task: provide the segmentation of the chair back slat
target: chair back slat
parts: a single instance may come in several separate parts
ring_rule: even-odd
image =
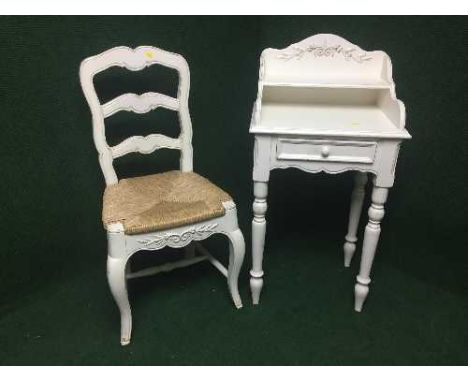
[[[112,153],[112,158],[117,158],[132,152],[138,152],[144,154],[148,154],[160,148],[175,149],[181,149],[181,141],[177,138],[172,138],[159,134],[151,134],[145,137],[141,136],[134,136],[126,139],[117,145],[110,148]]]
[[[191,141],[192,137],[192,128],[188,105],[188,99],[190,84],[190,76],[188,64],[184,58],[180,55],[149,46],[141,46],[134,49],[127,47],[117,47],[86,59],[80,65],[80,80],[82,89],[91,110],[93,126],[93,137],[99,156],[99,161],[107,184],[116,184],[118,180],[113,164],[113,159],[132,152],[147,154],[161,148],[177,149],[181,151],[180,162],[180,169],[185,172],[190,172],[193,168],[192,160],[193,152]],[[96,92],[94,84],[94,75],[114,66],[122,67],[132,71],[140,70],[155,64],[165,66],[178,71],[179,79],[177,99],[160,93],[150,92],[139,95],[132,93],[123,94],[102,105]],[[131,111],[139,114],[146,113],[159,107],[179,112],[180,134],[178,138],[172,138],[159,134],[151,134],[145,137],[139,136],[130,137],[116,146],[110,147],[107,142],[105,132],[105,119],[120,111]]]
[[[162,107],[171,110],[178,111],[179,107],[179,103],[178,99],[158,93],[148,92],[140,95],[132,93],[128,93],[121,95],[102,105],[104,118],[107,118],[120,111],[129,111],[140,114],[146,113],[159,107]]]

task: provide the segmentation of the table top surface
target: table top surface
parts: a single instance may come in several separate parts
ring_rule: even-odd
[[[323,136],[365,137],[374,138],[390,138],[407,139],[411,137],[406,129],[397,128],[379,107],[368,105],[350,106],[342,105],[266,103],[262,107],[260,122],[251,126],[250,132],[256,134],[263,134]]]

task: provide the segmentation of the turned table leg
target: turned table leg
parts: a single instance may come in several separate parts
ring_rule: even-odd
[[[254,182],[254,190],[253,215],[254,215],[252,223],[252,268],[250,272],[251,277],[250,284],[253,304],[258,304],[263,283],[263,272],[262,265],[266,228],[266,221],[265,216],[267,209],[267,204],[266,200],[268,192],[268,186],[267,182]]]
[[[357,236],[357,232],[361,215],[365,193],[365,186],[367,182],[367,174],[359,172],[355,174],[354,181],[354,187],[351,198],[351,204],[349,216],[348,232],[345,238],[344,251],[344,266],[349,267],[356,249]]]
[[[388,188],[374,186],[372,193],[372,202],[368,211],[369,221],[365,229],[360,268],[359,274],[356,278],[357,282],[355,286],[355,310],[360,312],[369,292],[370,276],[371,269],[377,246],[381,230],[380,223],[384,216],[384,204],[387,198],[388,192]]]

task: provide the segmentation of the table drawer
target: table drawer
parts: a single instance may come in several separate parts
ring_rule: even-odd
[[[373,163],[377,146],[376,142],[362,141],[347,141],[325,140],[291,139],[278,139],[276,154],[278,160],[311,161],[334,162],[363,163]]]

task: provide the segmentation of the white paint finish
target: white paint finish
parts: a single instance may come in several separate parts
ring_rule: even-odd
[[[385,140],[379,139],[370,141],[353,139],[349,141],[342,137],[338,140],[322,136],[323,140],[330,149],[329,157],[318,160],[311,160],[310,155],[305,155],[299,152],[291,155],[286,159],[278,158],[278,147],[280,140],[304,140],[305,143],[311,139],[307,136],[296,136],[280,135],[270,137],[271,143],[269,147],[264,147],[264,151],[270,149],[269,153],[259,153],[259,157],[268,159],[263,162],[257,161],[258,166],[257,170],[254,163],[254,181],[259,180],[268,180],[269,176],[269,171],[273,169],[294,167],[307,172],[314,173],[324,172],[334,174],[349,171],[369,172],[376,175],[376,185],[383,187],[391,187],[394,182],[394,166],[400,142],[392,139]],[[347,151],[347,156],[341,160],[329,160],[333,147],[345,144],[346,148],[349,149],[360,142],[365,147],[376,142],[375,154],[372,161],[367,161],[359,157],[362,153],[362,148],[356,146],[356,152]],[[350,146],[346,146],[347,141]]]
[[[207,252],[202,250],[197,246],[198,251],[222,273],[226,272],[228,280],[228,286],[233,302],[237,308],[242,308],[242,303],[238,289],[238,278],[245,254],[245,246],[242,234],[238,226],[236,205],[232,202],[225,202],[226,215],[195,224],[143,234],[129,235],[125,234],[121,225],[113,225],[108,233],[108,248],[109,252],[108,269],[109,283],[115,300],[120,309],[122,326],[121,331],[121,344],[125,345],[130,342],[131,332],[131,313],[125,286],[127,278],[132,278],[131,274],[126,276],[122,271],[132,255],[140,250],[155,251],[167,247],[179,248],[186,247],[196,241],[201,241],[214,234],[224,234],[229,240],[229,267],[227,271],[223,271],[223,266],[211,256],[206,258]],[[197,262],[195,257],[175,266],[167,265],[149,271],[153,274],[193,264]],[[144,276],[144,272],[138,276]]]
[[[307,88],[332,89],[390,89],[392,85],[384,80],[379,80],[362,78],[357,81],[345,76],[341,78],[335,76],[334,78],[317,78],[312,82],[301,82],[297,80],[288,82],[282,81],[283,82],[264,81],[263,85],[265,90],[269,87],[274,87]]]
[[[318,34],[283,49],[265,49],[260,58],[258,92],[252,115],[250,130],[255,136],[253,176],[254,184],[254,194],[252,232],[252,254],[251,287],[253,303],[258,304],[263,282],[263,254],[266,230],[267,184],[271,169],[294,167],[310,173],[323,172],[333,174],[348,171],[357,171],[351,204],[348,231],[344,247],[345,266],[349,266],[356,247],[358,225],[364,198],[364,187],[368,172],[372,174],[375,187],[370,221],[366,230],[361,267],[355,294],[356,310],[360,310],[368,291],[369,276],[380,229],[377,211],[383,211],[383,207],[374,200],[376,196],[393,185],[399,148],[402,141],[411,137],[405,127],[406,114],[404,104],[396,98],[390,58],[382,51],[367,52],[342,38],[331,34]]]
[[[188,106],[188,101],[190,77],[187,63],[182,56],[156,48],[143,46],[133,49],[122,47],[112,49],[83,61],[80,68],[80,79],[83,91],[92,112],[94,141],[99,154],[99,160],[107,185],[116,184],[118,180],[112,164],[114,159],[132,152],[148,154],[160,148],[181,149],[180,167],[182,171],[192,172],[192,130]],[[146,276],[190,265],[205,260],[209,261],[227,277],[229,291],[236,307],[241,308],[242,304],[238,289],[238,277],[244,257],[245,245],[243,236],[238,226],[236,206],[233,201],[223,203],[226,215],[194,224],[136,235],[126,235],[121,223],[112,224],[107,227],[108,249],[107,274],[110,288],[121,314],[121,344],[126,345],[130,343],[132,327],[132,315],[126,287],[127,279]],[[179,84],[177,98],[151,92],[140,95],[130,93],[124,94],[101,106],[92,81],[96,74],[112,66],[120,66],[132,70],[140,70],[154,64],[164,65],[179,71]],[[137,113],[145,113],[159,107],[163,107],[178,112],[181,129],[180,137],[172,138],[159,134],[151,134],[147,136],[132,136],[112,148],[106,143],[104,119],[120,111],[129,111]],[[129,259],[135,253],[141,250],[155,251],[165,247],[188,248],[184,259],[175,263],[171,263],[133,273],[129,273]],[[205,239],[214,234],[224,234],[229,240],[229,265],[228,270],[201,246],[196,247],[202,256],[196,257],[194,243]]]
[[[231,274],[231,278],[234,279],[233,272],[229,272],[224,265],[215,258],[199,243],[195,244],[191,243],[185,247],[186,252],[186,256],[181,260],[143,269],[139,271],[131,273],[127,273],[126,278],[127,280],[136,278],[152,276],[162,272],[169,272],[173,270],[205,261],[209,261],[224,277],[228,278],[228,275]],[[239,257],[235,259],[238,266],[241,266],[241,262],[239,265]],[[200,252],[202,256],[196,256],[196,251]],[[242,307],[236,305],[238,308]]]
[[[359,47],[338,36],[329,34],[319,34],[307,38],[282,50],[269,48],[264,50],[262,54],[265,68],[263,80],[267,82],[294,83],[324,83],[339,84],[346,83],[350,84],[391,83],[388,77],[383,74],[383,66],[387,65],[390,61],[385,53],[380,51],[366,52]]]
[[[232,298],[236,307],[241,309],[242,305],[241,298],[238,289],[238,279],[241,268],[243,262],[245,251],[245,242],[241,231],[238,228],[238,230],[230,232],[226,234],[230,240],[229,247],[229,263],[227,276],[228,282],[228,287],[231,293]]]
[[[195,256],[191,258],[185,258],[181,260],[169,263],[165,263],[161,265],[143,269],[137,272],[127,273],[126,278],[127,280],[132,279],[151,276],[164,272],[169,272],[173,270],[195,264],[204,261],[208,260],[207,256]]]
[[[198,251],[210,261],[212,265],[216,268],[227,278],[228,276],[228,270],[215,258],[207,251],[205,247],[203,247],[200,243],[196,243],[192,246]]]
[[[316,161],[323,162],[365,163],[373,163],[376,150],[376,142],[346,141],[320,140],[296,139],[279,139],[277,146],[277,159],[282,160]]]
[[[218,224],[220,223],[211,222],[210,223],[194,225],[187,229],[187,228],[182,231],[172,229],[156,233],[146,234],[132,235],[132,238],[136,238],[136,243],[133,239],[129,244],[134,245],[137,250],[143,249],[146,250],[157,250],[167,246],[174,248],[186,247],[187,242],[203,240],[217,232]]]
[[[276,146],[272,145],[277,143],[269,136],[255,136],[254,153],[253,180],[263,182],[268,181],[269,177],[270,169],[270,164],[272,160],[273,151]]]
[[[253,304],[258,304],[262,287],[263,287],[263,270],[262,266],[266,229],[266,221],[265,216],[267,209],[267,203],[266,199],[268,194],[268,184],[265,182],[254,182],[254,195],[255,199],[253,203],[253,209],[254,217],[252,223],[252,268],[250,272],[251,277],[250,282]]]
[[[343,105],[305,104],[301,102],[296,104],[265,103],[262,107],[260,122],[250,132],[258,134],[291,134],[317,136],[334,136],[371,138],[382,137],[400,139],[409,138],[406,130],[397,128],[380,108],[373,106],[351,105]]]
[[[354,183],[354,187],[351,198],[351,204],[349,216],[348,232],[345,238],[345,243],[343,248],[344,252],[344,263],[345,267],[349,267],[356,249],[357,233],[361,214],[365,195],[365,186],[367,182],[367,174],[359,172],[355,174]]]
[[[190,85],[190,74],[187,62],[181,55],[169,52],[151,46],[143,46],[133,49],[126,47],[117,47],[86,59],[80,65],[80,80],[83,92],[91,110],[92,116],[94,141],[99,154],[99,160],[107,185],[119,182],[113,166],[113,159],[131,152],[149,153],[160,147],[176,148],[181,150],[180,167],[182,171],[192,171],[192,129],[188,105],[188,100]],[[113,66],[118,66],[134,71],[140,70],[155,64],[165,66],[178,71],[179,77],[178,91],[176,99],[162,94],[151,92],[138,95],[131,93],[124,94],[102,105],[94,87],[94,79],[95,75]],[[158,107],[164,107],[178,112],[181,129],[177,145],[164,146],[168,141],[162,140],[160,134],[153,134],[147,137],[132,137],[113,148],[108,146],[105,134],[105,118],[110,116],[119,111],[125,110],[137,113],[146,113]]]
[[[109,253],[107,261],[107,276],[110,289],[116,303],[120,311],[121,323],[121,333],[120,340],[122,345],[126,345],[130,343],[132,324],[132,318],[126,283],[126,272],[127,258],[120,253],[124,251],[124,246],[117,247],[115,243],[111,243],[115,237],[115,242],[122,241],[124,236],[123,233],[108,233]]]
[[[102,105],[103,114],[105,118],[109,117],[120,111],[131,111],[139,114],[146,113],[159,107],[163,107],[167,109],[177,111],[179,108],[179,103],[178,99],[154,92],[149,92],[139,95],[132,93],[128,93],[121,95]]]
[[[403,103],[397,100],[393,81],[391,60],[385,52],[377,51],[367,52],[339,36],[328,34],[318,34],[281,50],[268,48],[263,51],[260,60],[258,93],[250,130],[254,134],[325,134],[332,136],[343,134],[353,136],[368,136],[378,130],[377,136],[382,135],[399,139],[409,139],[411,135],[404,129],[405,119],[405,109]],[[347,107],[351,105],[360,106],[363,109]],[[317,129],[328,130],[316,132]]]
[[[384,208],[384,204],[387,198],[388,193],[388,189],[375,186],[372,192],[372,203],[368,211],[369,221],[365,229],[360,268],[359,274],[356,278],[355,293],[355,310],[360,312],[369,293],[370,275],[372,264],[374,259],[381,230],[380,225],[385,213]]]
[[[328,86],[321,86],[315,85],[311,87],[301,86],[302,87],[282,85],[283,86],[265,86],[263,90],[262,104],[264,108],[277,106],[288,107],[292,109],[285,109],[281,112],[294,112],[296,108],[300,106],[305,107],[303,112],[307,113],[310,108],[321,110],[322,107],[328,108],[332,107],[337,110],[343,109],[348,110],[357,107],[376,109],[380,109],[379,105],[388,93],[388,87],[383,89],[377,88],[370,88],[370,85],[362,88],[349,86],[343,87],[327,85]],[[390,130],[399,126],[393,123],[393,121],[388,121],[394,125],[389,125]],[[359,126],[353,126],[352,132]],[[314,118],[311,122],[316,122]],[[327,119],[325,122],[330,123]],[[266,119],[263,115],[262,119]]]
[[[164,148],[169,149],[181,149],[181,143],[180,139],[172,138],[159,134],[151,134],[145,137],[141,136],[133,136],[126,139],[117,145],[110,148],[113,158],[117,158],[133,152],[138,152],[144,154],[148,154],[158,149]]]

